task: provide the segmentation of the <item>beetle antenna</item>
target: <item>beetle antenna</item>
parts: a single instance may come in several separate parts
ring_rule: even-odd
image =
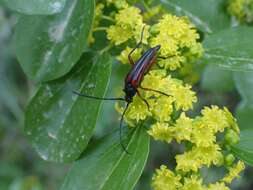
[[[117,100],[121,101],[125,101],[125,99],[123,98],[104,98],[100,97],[92,96],[85,94],[80,93],[76,91],[73,91],[73,93],[79,96],[88,98],[92,99],[103,100],[116,100],[117,102]]]
[[[128,154],[130,154],[127,150],[127,149],[123,143],[122,138],[122,134],[123,122],[124,116],[128,108],[130,103],[128,102],[125,108],[121,117],[120,124],[120,131],[119,129],[120,135],[120,143],[123,150]]]
[[[161,91],[148,88],[142,87],[138,87],[144,90],[149,91],[155,92],[168,97],[170,97],[172,96],[168,94]]]

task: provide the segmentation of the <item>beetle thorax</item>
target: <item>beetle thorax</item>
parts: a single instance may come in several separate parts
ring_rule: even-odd
[[[136,90],[131,83],[127,82],[129,83],[125,83],[125,87],[123,91],[125,92],[125,100],[128,102],[132,102],[133,100],[134,95],[135,97],[136,91]]]

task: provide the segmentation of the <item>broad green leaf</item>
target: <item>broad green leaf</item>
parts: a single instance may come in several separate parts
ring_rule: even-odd
[[[253,77],[253,72],[235,72],[234,75],[234,80],[238,91],[241,96],[242,100],[241,102],[236,109],[236,114],[239,125],[241,129],[253,129],[252,123],[253,123]]]
[[[237,157],[238,157],[247,163],[247,164],[252,165],[253,165],[253,148],[252,144],[253,140],[253,131],[252,129],[250,130],[245,130],[241,131],[241,133],[240,142],[232,148],[232,150]]]
[[[205,54],[204,59],[207,63],[216,64],[224,69],[240,71],[253,71],[253,53],[252,49],[253,39],[253,27],[237,27],[236,28],[232,28],[215,33],[207,37],[204,41]]]
[[[57,13],[61,12],[65,5],[66,1],[66,0],[23,0],[1,0],[5,6],[15,11],[25,14],[34,15],[32,14],[43,15],[48,15]]]
[[[221,0],[204,0],[206,1],[200,0],[160,0],[161,3],[171,12],[177,15],[181,16],[185,16],[189,17],[191,21],[195,24],[195,26],[204,32],[209,33],[220,30],[226,28],[230,27],[230,21],[229,17],[226,13],[225,6],[226,8],[225,1]]]
[[[86,45],[88,36],[90,31],[94,12],[94,0],[72,0],[67,2],[65,7],[61,13],[51,16],[21,16],[17,25],[15,35],[16,51],[17,57],[21,65],[25,72],[30,78],[43,81],[47,81],[61,77],[69,71],[79,59]]]
[[[70,73],[64,77],[54,81],[42,84],[28,106],[25,116],[25,132],[32,143],[33,146],[43,159],[45,160],[61,162],[68,162],[77,159],[86,147],[92,135],[93,130],[95,126],[101,102],[100,100],[93,100],[86,98],[80,97],[72,93],[73,89],[90,95],[102,97],[105,93],[110,75],[111,69],[111,58],[106,54],[99,56],[92,62],[87,54],[83,56],[77,66],[79,66],[77,70]]]
[[[243,100],[244,101],[245,101],[253,107],[253,72],[235,72],[234,75],[234,79],[236,86],[237,89]]]
[[[232,71],[223,70],[220,68],[214,65],[208,65],[204,70],[201,82],[201,87],[205,90],[216,92],[226,92],[230,91],[234,89],[234,85],[233,76],[231,72]]]
[[[78,190],[82,189],[89,190],[132,190],[142,172],[146,162],[149,150],[149,137],[146,132],[144,128],[140,127],[130,134],[130,136],[123,143],[127,145],[127,150],[131,153],[129,154],[125,153],[120,145],[118,133],[109,136],[101,140],[94,146],[89,148],[82,157],[82,158],[75,163],[74,164],[66,177],[61,190]]]
[[[246,102],[247,101],[243,101],[237,106],[236,111],[236,116],[238,123],[240,127],[240,129],[244,130],[245,129],[253,129],[253,124],[252,126],[253,120],[253,105]]]

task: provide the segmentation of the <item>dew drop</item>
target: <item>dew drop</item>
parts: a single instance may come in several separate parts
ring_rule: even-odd
[[[58,103],[58,104],[61,109],[63,105],[63,101],[61,99]]]
[[[48,136],[53,139],[57,139],[57,135],[53,133],[50,131],[48,131]]]
[[[89,89],[94,88],[95,88],[96,85],[92,83],[91,83],[87,85],[87,88],[91,88]]]
[[[50,5],[53,10],[53,12],[59,12],[61,10],[62,6],[62,4],[61,3],[56,1],[56,2],[51,3]]]

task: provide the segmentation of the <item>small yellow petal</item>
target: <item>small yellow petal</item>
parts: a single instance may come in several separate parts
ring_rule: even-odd
[[[152,186],[154,189],[155,190],[181,190],[182,185],[180,181],[181,177],[178,175],[174,174],[171,170],[167,169],[167,167],[163,165],[160,167],[161,168],[156,170],[156,174],[153,176],[152,181]]]

